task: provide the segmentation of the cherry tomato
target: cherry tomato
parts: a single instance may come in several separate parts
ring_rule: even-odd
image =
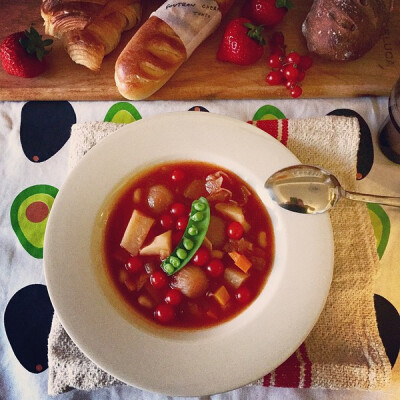
[[[183,296],[181,292],[177,289],[169,289],[166,294],[165,299],[164,299],[167,304],[170,304],[175,306],[180,304],[183,299]]]
[[[130,272],[135,273],[140,272],[143,268],[143,263],[142,259],[138,256],[131,256],[125,264],[125,269]]]
[[[251,297],[251,295],[250,291],[247,287],[242,285],[235,291],[235,297],[239,303],[244,304],[248,303]]]
[[[179,231],[179,230],[172,232],[172,243],[174,247],[176,247],[182,238],[184,233],[184,230]]]
[[[180,182],[184,179],[185,175],[183,171],[180,169],[175,169],[177,170],[173,170],[171,176],[171,180],[174,182]]]
[[[227,227],[227,234],[229,238],[236,240],[240,239],[242,237],[243,233],[244,230],[242,225],[238,222],[234,221],[230,223],[229,223]]]
[[[280,68],[282,65],[283,60],[281,56],[275,53],[269,56],[267,60],[268,63],[271,68]]]
[[[185,230],[189,220],[188,217],[179,217],[176,222],[176,229],[179,230]]]
[[[289,63],[296,64],[296,65],[300,63],[301,57],[297,52],[293,51],[287,55],[286,60]]]
[[[313,63],[313,59],[311,57],[307,56],[301,56],[300,58],[299,67],[305,71],[311,67]]]
[[[199,266],[203,266],[207,264],[210,259],[210,255],[209,251],[205,248],[204,247],[200,247],[196,252],[194,255],[192,260],[195,265]]]
[[[296,86],[293,87],[290,91],[290,93],[291,97],[296,98],[300,96],[301,96],[302,92],[302,88],[301,87],[296,85]]]
[[[186,213],[186,206],[182,203],[173,203],[170,208],[170,212],[173,216],[178,217],[184,216]]]
[[[207,273],[212,277],[216,278],[222,275],[224,271],[224,266],[221,260],[216,258],[212,259],[211,259],[207,265],[206,268]]]
[[[279,71],[270,71],[266,77],[266,82],[270,85],[278,85],[282,82],[283,78],[283,76],[281,72]]]
[[[160,217],[160,223],[162,227],[166,229],[170,229],[173,227],[174,223],[173,217],[172,216],[168,214],[165,214]]]
[[[167,323],[174,319],[175,315],[175,311],[173,307],[171,305],[162,303],[157,306],[154,312],[154,315],[156,319],[162,323]]]
[[[150,275],[150,282],[153,287],[157,289],[159,289],[163,287],[167,284],[168,280],[166,275],[162,272],[160,271],[156,271]]]
[[[297,68],[294,66],[290,64],[291,65],[286,66],[284,70],[284,77],[288,80],[293,81],[297,81],[298,73],[299,72]]]

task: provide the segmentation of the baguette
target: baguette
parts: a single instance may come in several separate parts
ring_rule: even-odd
[[[121,95],[130,100],[140,100],[149,97],[163,86],[186,60],[190,56],[191,52],[185,44],[180,35],[169,24],[155,15],[151,15],[149,19],[143,24],[123,50],[117,60],[115,68],[115,79],[116,85]],[[232,5],[235,0],[217,0],[214,2],[210,0],[206,0],[206,3],[217,5],[221,16],[225,15]],[[190,27],[190,21],[180,21],[185,30],[188,25]],[[169,3],[182,4],[182,3],[170,1]],[[203,41],[206,36],[198,40]],[[161,8],[166,6],[167,2]]]

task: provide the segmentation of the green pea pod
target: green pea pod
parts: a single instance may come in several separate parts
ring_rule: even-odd
[[[207,199],[201,196],[199,199],[193,201],[188,224],[181,240],[171,254],[171,255],[162,262],[161,267],[167,275],[171,275],[177,272],[187,264],[202,244],[208,229],[210,221],[210,208]]]

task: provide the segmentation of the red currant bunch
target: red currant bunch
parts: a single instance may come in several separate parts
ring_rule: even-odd
[[[270,48],[270,53],[267,60],[268,64],[272,69],[266,76],[266,82],[270,85],[284,85],[289,91],[291,97],[296,98],[302,95],[302,89],[299,83],[303,81],[305,77],[305,71],[309,69],[312,65],[313,61],[311,57],[304,55],[300,55],[297,51],[292,51],[286,54],[286,48],[284,36],[282,32],[274,32],[271,37],[269,42]]]

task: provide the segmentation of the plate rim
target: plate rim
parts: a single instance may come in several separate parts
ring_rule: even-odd
[[[172,118],[178,125],[188,119],[192,122],[200,122],[206,124],[216,122],[242,130],[253,134],[257,137],[261,137],[268,142],[272,143],[292,160],[299,160],[281,143],[256,127],[240,120],[222,115],[210,113],[185,112],[169,112],[142,119],[131,124],[127,124],[106,137],[97,144],[81,159],[76,167],[69,173],[60,189],[55,201],[50,215],[46,232],[54,231],[52,224],[58,210],[59,197],[68,196],[63,194],[74,184],[74,180],[85,165],[102,155],[111,144],[129,135],[142,135],[134,131],[146,130],[150,126]],[[64,310],[59,313],[62,308],[62,301],[58,296],[49,262],[54,258],[51,254],[52,237],[45,234],[44,253],[44,265],[45,277],[51,301],[64,328],[71,338],[88,358],[112,375],[125,382],[139,388],[171,395],[186,396],[198,396],[215,394],[240,387],[260,377],[255,376],[249,380],[247,376],[242,380],[228,384],[225,378],[223,385],[211,385],[208,390],[198,391],[198,385],[194,388],[189,385],[183,387],[175,387],[168,383],[157,385],[138,382],[133,379],[126,379],[126,375],[122,374],[114,366],[110,368],[106,365],[102,365],[102,361],[90,349],[85,348],[70,320],[71,316]],[[321,301],[313,312],[312,323],[308,324],[307,334],[302,336],[288,350],[285,358],[280,361],[282,362],[293,353],[309,333],[316,322],[323,308],[328,294],[333,272],[333,238],[332,227],[328,215],[320,216],[320,220],[330,234],[330,243],[325,244],[325,249],[330,251],[330,264],[325,272],[323,292],[320,296]],[[314,216],[303,216],[298,214],[293,218],[314,218]],[[293,214],[286,210],[278,211]]]

